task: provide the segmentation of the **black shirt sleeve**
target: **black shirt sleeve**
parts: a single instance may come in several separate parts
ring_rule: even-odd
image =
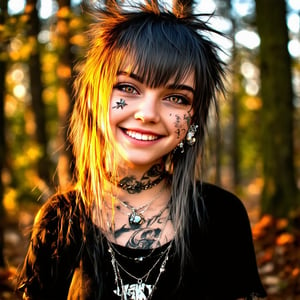
[[[258,271],[255,252],[250,224],[247,212],[242,202],[236,196],[229,192],[213,185],[203,184],[201,193],[206,207],[207,217],[207,221],[206,230],[199,235],[203,237],[201,241],[201,252],[203,257],[202,264],[206,273],[202,276],[206,279],[206,286],[208,294],[214,295],[211,299],[235,299],[255,296],[264,298],[266,294],[261,282]]]
[[[47,201],[41,208],[36,217],[32,231],[28,249],[23,266],[19,274],[17,291],[23,295],[24,299],[66,299],[74,268],[76,264],[78,250],[75,245],[74,241],[71,240],[74,233],[67,232],[72,228],[69,225],[73,209],[68,199],[62,196],[55,196]]]
[[[214,185],[202,183],[199,187],[199,192],[201,200],[204,204],[206,218],[199,227],[197,222],[193,222],[192,227],[191,245],[192,253],[192,263],[186,274],[187,279],[186,285],[197,293],[201,294],[198,299],[221,300],[251,299],[255,299],[254,296],[262,298],[267,297],[260,279],[257,266],[255,252],[250,224],[247,212],[241,200],[231,193]],[[194,275],[189,276],[189,273]]]

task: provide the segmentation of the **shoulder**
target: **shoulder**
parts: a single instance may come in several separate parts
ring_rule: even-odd
[[[200,183],[200,181],[197,186],[199,198],[199,201],[204,210],[205,222],[212,231],[216,230],[221,233],[227,231],[238,233],[246,232],[250,235],[250,222],[247,211],[244,204],[240,198],[232,192],[216,185],[204,182]]]
[[[78,255],[81,244],[81,234],[79,225],[79,216],[76,212],[76,199],[77,197],[75,192],[69,192],[65,194],[57,194],[48,199],[41,207],[35,218],[31,234],[30,241],[22,268],[18,277],[18,290],[25,293],[31,299],[66,299],[69,283],[71,279],[72,270],[77,263]]]
[[[42,223],[46,224],[50,223],[56,219],[60,218],[64,218],[72,214],[76,205],[76,191],[70,191],[63,194],[56,194],[52,196],[42,205],[37,214],[34,221],[35,225],[41,224]]]
[[[232,295],[231,299],[243,298],[247,295],[254,293],[265,295],[264,289],[261,284],[257,270],[256,258],[249,218],[245,207],[240,198],[233,193],[221,187],[207,183],[198,183],[197,188],[200,203],[205,207],[205,221],[196,229],[195,225],[192,230],[195,234],[191,237],[192,243],[192,251],[194,256],[195,264],[198,269],[200,264],[204,271],[204,278],[210,291],[214,289],[215,282],[219,283],[219,289],[213,291],[217,296],[213,299],[225,299],[224,295]]]
[[[246,210],[244,204],[238,196],[232,192],[221,187],[210,183],[204,182],[198,182],[197,187],[199,196],[204,203],[205,208],[210,212],[213,212],[221,214],[230,213],[228,214],[237,213],[246,213]]]
[[[57,194],[48,199],[42,206],[36,215],[31,234],[30,241],[30,245],[26,258],[28,266],[34,266],[39,265],[42,271],[44,271],[48,268],[53,270],[55,264],[68,254],[74,250],[76,252],[81,242],[80,238],[81,234],[79,223],[79,216],[76,210],[76,193],[72,192],[69,192],[65,194]]]
[[[68,236],[69,236],[71,226],[70,225],[79,220],[79,217],[77,207],[77,196],[75,191],[71,191],[63,194],[56,194],[49,198],[41,207],[35,217],[34,223],[32,228],[31,237],[31,241],[34,246],[38,245],[44,247],[48,249],[62,245],[67,241],[69,242]],[[75,225],[77,226],[72,226],[72,231],[79,231],[79,226]]]

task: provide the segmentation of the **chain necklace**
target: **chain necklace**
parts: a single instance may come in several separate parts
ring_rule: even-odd
[[[134,207],[126,202],[123,201],[115,196],[113,196],[114,198],[120,202],[123,206],[131,211],[132,212],[128,214],[128,220],[130,225],[134,226],[138,226],[142,225],[145,221],[144,212],[149,208],[151,204],[161,196],[164,191],[166,187],[165,184],[153,199],[152,199],[147,203],[137,208]]]
[[[132,274],[122,266],[118,260],[116,259],[114,250],[113,250],[108,242],[108,252],[110,253],[112,266],[113,268],[115,279],[115,283],[117,288],[114,292],[121,297],[121,300],[127,300],[135,298],[128,298],[128,294],[127,292],[130,286],[130,291],[134,290],[134,296],[144,296],[140,299],[145,299],[150,300],[152,297],[162,273],[165,272],[165,267],[167,262],[169,258],[169,254],[173,241],[171,241],[167,248],[160,254],[157,260],[149,270],[142,276],[138,277]],[[157,277],[153,285],[147,284],[147,281],[151,273],[159,263],[162,260]],[[124,285],[123,280],[120,273],[120,269],[121,270],[136,281],[136,284]]]
[[[160,240],[163,233],[166,227],[167,223],[170,219],[169,213],[168,216],[167,216],[163,226],[153,246],[153,248],[149,253],[149,254],[143,256],[133,257],[127,256],[123,254],[115,247],[113,243],[111,243],[107,238],[107,242],[109,245],[113,250],[113,251],[121,257],[131,260],[137,263],[143,262],[144,261],[148,258],[150,257],[154,258],[153,257],[152,255],[156,248],[156,247],[160,246]],[[161,211],[154,217],[159,218],[166,209],[169,208],[169,202],[168,205],[161,210]],[[108,227],[111,228],[111,227],[112,226]]]

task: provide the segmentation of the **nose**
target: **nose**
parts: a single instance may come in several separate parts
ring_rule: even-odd
[[[138,106],[137,110],[134,115],[134,118],[143,122],[144,123],[155,123],[159,122],[160,118],[159,109],[159,101],[157,97],[153,94],[147,94],[141,101]]]

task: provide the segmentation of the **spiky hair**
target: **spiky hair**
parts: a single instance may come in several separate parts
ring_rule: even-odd
[[[71,123],[71,140],[73,144],[76,161],[77,179],[79,191],[86,207],[87,211],[98,209],[99,219],[103,213],[102,197],[103,181],[107,173],[107,165],[110,173],[117,176],[117,167],[114,163],[113,157],[115,153],[114,143],[110,129],[108,112],[110,97],[114,81],[119,71],[128,66],[151,87],[163,86],[171,79],[178,83],[190,72],[195,72],[195,94],[192,106],[193,114],[191,122],[197,124],[199,129],[196,136],[196,144],[192,147],[187,147],[184,154],[170,154],[168,160],[172,174],[171,190],[172,196],[172,206],[171,215],[176,231],[175,242],[183,264],[188,252],[188,242],[189,238],[188,225],[189,216],[192,210],[201,212],[205,209],[200,207],[196,187],[196,175],[199,171],[199,157],[201,157],[209,110],[212,104],[216,104],[216,99],[219,92],[225,92],[223,83],[225,66],[218,56],[219,47],[209,37],[209,33],[218,33],[202,19],[208,15],[192,14],[192,1],[177,1],[172,10],[167,8],[157,0],[140,3],[109,1],[85,3],[86,8],[94,20],[88,32],[89,46],[84,64],[75,82],[76,101]],[[199,223],[202,215],[198,214]]]

